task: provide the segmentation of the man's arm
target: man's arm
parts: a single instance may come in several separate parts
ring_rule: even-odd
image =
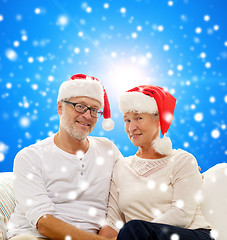
[[[102,227],[99,233],[99,235],[105,237],[109,239],[115,239],[115,238],[118,234],[118,232],[111,227],[107,225],[106,225]]]
[[[40,234],[44,235],[45,236],[51,240],[63,240],[68,239],[65,237],[69,236],[69,239],[74,240],[106,240],[108,239],[107,238],[94,234],[86,232],[77,228],[72,225],[65,222],[51,215],[44,215],[38,220],[37,224],[37,228]],[[116,238],[112,238],[110,239],[112,240],[116,240]]]

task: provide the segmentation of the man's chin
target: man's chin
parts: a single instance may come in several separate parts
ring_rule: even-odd
[[[84,130],[83,130],[73,127],[75,128],[69,128],[69,127],[64,125],[63,123],[62,126],[70,136],[80,141],[84,139],[90,134],[93,129],[89,129],[91,128]]]
[[[78,133],[76,133],[74,132],[70,134],[70,135],[80,141],[86,138],[90,133],[91,132],[81,133],[76,132]]]

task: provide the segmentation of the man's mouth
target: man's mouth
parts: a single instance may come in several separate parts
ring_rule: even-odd
[[[90,124],[84,123],[79,121],[75,121],[78,123],[84,126],[90,126]]]

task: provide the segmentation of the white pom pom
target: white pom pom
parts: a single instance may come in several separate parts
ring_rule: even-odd
[[[103,124],[102,122],[102,126],[104,130],[109,131],[113,129],[114,127],[114,121],[112,119],[108,118],[109,119],[104,119]]]
[[[172,149],[172,143],[169,137],[164,136],[163,138],[157,137],[159,138],[157,138],[153,141],[152,145],[155,151],[163,155],[169,155],[171,153]]]

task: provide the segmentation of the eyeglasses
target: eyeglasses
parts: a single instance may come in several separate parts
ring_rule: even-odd
[[[65,102],[67,104],[73,105],[75,110],[80,113],[84,113],[88,110],[90,110],[90,115],[95,118],[98,118],[102,116],[103,112],[95,108],[91,108],[83,104],[79,103],[75,103],[68,101],[62,101]]]

